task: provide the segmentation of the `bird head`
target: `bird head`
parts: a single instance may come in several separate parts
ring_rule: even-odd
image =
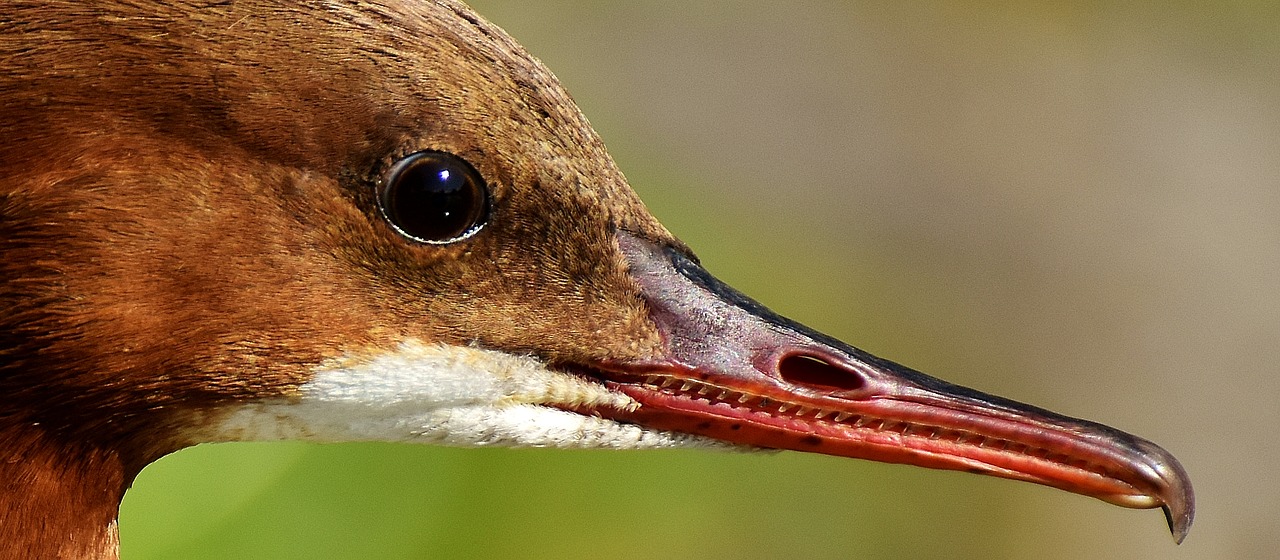
[[[316,441],[385,440],[474,446],[782,448],[972,472],[1045,484],[1130,507],[1163,507],[1178,540],[1191,524],[1191,485],[1175,458],[1156,445],[1124,432],[950,384],[879,358],[786,319],[717,280],[647,211],[572,100],[549,71],[508,36],[455,1],[424,2],[231,3],[203,6],[182,3],[12,4],[1,49],[6,62],[0,210],[0,380],[9,462],[26,473],[50,472],[50,501],[81,479],[109,479],[107,501],[116,501],[143,465],[166,453],[205,441],[300,439]],[[38,500],[10,509],[39,515]],[[114,505],[92,511],[114,520]]]

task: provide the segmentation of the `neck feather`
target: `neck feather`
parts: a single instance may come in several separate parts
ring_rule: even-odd
[[[27,558],[47,558],[63,560],[114,560],[118,558],[118,534],[116,521],[120,502],[130,479],[118,455],[90,445],[66,445],[49,436],[38,426],[0,427],[0,560]]]

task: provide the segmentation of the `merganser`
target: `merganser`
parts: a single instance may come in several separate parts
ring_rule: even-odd
[[[966,471],[1040,483],[1128,507],[1162,507],[1176,541],[1185,537],[1195,511],[1191,483],[1176,458],[1153,443],[1115,429],[950,384],[869,354],[786,319],[717,280],[645,209],[569,96],[549,72],[502,31],[454,0],[290,2],[247,0],[201,4],[114,0],[97,2],[10,2],[0,18],[4,108],[0,193],[0,469],[0,558],[116,559],[118,502],[142,467],[167,453],[202,442],[296,439],[315,441],[384,440],[470,446],[777,448]]]

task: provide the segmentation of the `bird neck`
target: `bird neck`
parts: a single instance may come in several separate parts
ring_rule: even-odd
[[[120,501],[131,479],[118,455],[94,446],[62,444],[35,425],[0,427],[0,534],[0,560],[31,558],[70,560],[116,560],[119,553],[117,519]]]

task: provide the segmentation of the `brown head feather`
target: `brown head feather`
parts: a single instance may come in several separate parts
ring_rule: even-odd
[[[537,353],[551,361],[637,357],[651,351],[657,340],[612,236],[617,227],[665,244],[676,242],[644,209],[577,108],[549,72],[505,34],[456,2],[9,2],[0,21],[0,94],[5,100],[0,123],[0,287],[0,479],[44,478],[57,489],[34,448],[63,449],[71,471],[97,472],[110,463],[112,513],[123,489],[144,464],[177,448],[181,411],[243,399],[290,395],[318,362],[346,350],[412,338]],[[488,180],[493,196],[492,222],[464,246],[429,246],[409,244],[376,216],[374,186],[394,160],[424,148],[447,151],[465,158]]]

